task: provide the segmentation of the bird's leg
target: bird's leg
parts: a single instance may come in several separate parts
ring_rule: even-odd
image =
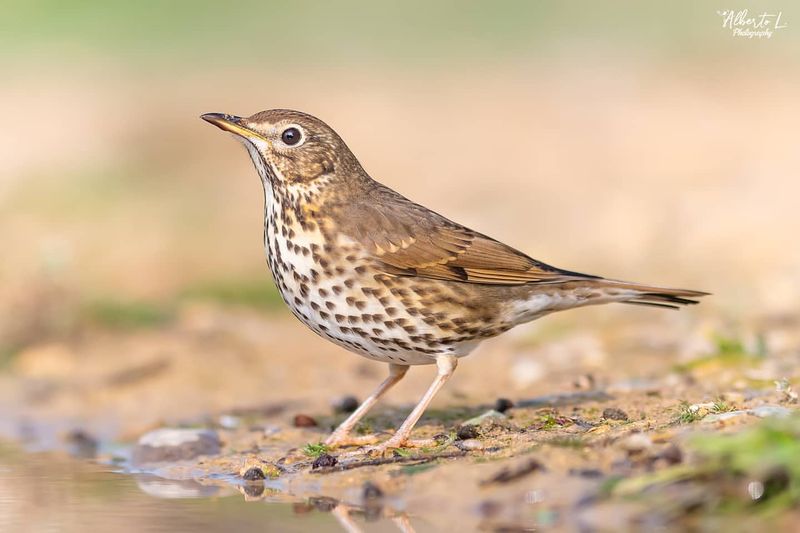
[[[438,371],[435,379],[420,401],[391,438],[381,444],[368,448],[367,451],[373,453],[382,453],[389,449],[397,448],[401,447],[408,442],[408,438],[412,430],[430,403],[433,398],[454,372],[457,365],[457,358],[452,355],[441,355],[436,357],[436,362]]]
[[[367,444],[376,440],[376,437],[371,435],[360,439],[348,436],[355,426],[384,394],[404,377],[408,369],[408,365],[389,364],[389,375],[370,396],[365,399],[361,404],[345,421],[341,423],[331,435],[326,439],[325,444],[331,447],[341,446],[350,444],[354,445]]]
[[[350,507],[340,503],[333,508],[332,513],[343,530],[348,533],[362,533],[363,530],[356,524],[350,515]]]

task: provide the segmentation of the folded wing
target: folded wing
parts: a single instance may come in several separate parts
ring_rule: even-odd
[[[552,283],[580,279],[597,279],[597,277],[558,269],[533,259],[521,252],[496,240],[460,225],[409,200],[390,189],[377,185],[365,201],[350,206],[353,215],[348,217],[349,225],[347,233],[356,238],[371,253],[379,268],[390,275],[427,277],[427,278],[485,284],[516,285],[534,283]]]

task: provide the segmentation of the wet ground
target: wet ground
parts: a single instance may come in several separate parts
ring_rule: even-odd
[[[261,524],[276,530],[439,530],[457,527],[487,530],[543,529],[592,530],[690,525],[706,530],[767,520],[780,530],[798,516],[794,508],[800,475],[789,460],[800,432],[794,383],[800,343],[796,316],[763,316],[747,325],[732,326],[696,311],[680,313],[618,309],[580,311],[579,322],[554,316],[489,343],[467,359],[417,427],[415,437],[435,437],[437,445],[421,449],[404,449],[384,457],[367,457],[356,449],[328,450],[318,443],[383,376],[386,368],[322,343],[287,316],[212,302],[181,303],[172,319],[158,325],[126,329],[94,325],[77,329],[73,335],[21,350],[2,373],[3,435],[12,441],[2,449],[2,515],[12,530],[42,530],[50,523],[70,531],[121,520],[120,530],[188,528],[204,523],[220,529]],[[416,367],[359,428],[359,432],[386,436],[399,424],[432,377],[432,368]],[[736,448],[761,458],[754,462],[725,448],[735,438],[751,439]]]
[[[259,504],[250,504],[234,489],[203,485],[193,481],[173,481],[151,476],[114,473],[108,467],[74,459],[60,454],[26,454],[4,444],[0,449],[0,530],[5,531],[55,531],[74,532],[91,530],[108,531],[187,531],[201,528],[205,531],[257,530],[278,531],[341,531],[334,515],[284,501],[267,499]]]

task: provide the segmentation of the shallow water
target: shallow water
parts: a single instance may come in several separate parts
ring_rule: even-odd
[[[152,532],[171,531],[246,531],[253,530],[276,531],[397,531],[402,528],[398,518],[390,519],[377,514],[367,518],[363,510],[350,509],[329,499],[307,500],[293,502],[264,500],[248,501],[247,495],[230,488],[202,484],[192,481],[173,481],[146,475],[132,475],[114,472],[109,467],[59,454],[22,452],[9,445],[0,444],[0,532],[143,531]],[[276,499],[287,500],[286,496],[276,492]],[[251,490],[260,491],[263,487],[259,486]]]

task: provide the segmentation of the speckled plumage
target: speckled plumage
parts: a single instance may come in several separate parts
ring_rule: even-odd
[[[696,291],[651,287],[567,271],[544,264],[496,240],[458,224],[414,202],[370,178],[341,138],[323,122],[307,114],[288,110],[270,110],[244,118],[215,114],[202,117],[236,136],[245,145],[263,182],[265,194],[265,223],[264,242],[270,269],[281,295],[293,314],[318,334],[359,355],[399,366],[440,363],[446,359],[454,369],[456,358],[469,354],[481,341],[549,313],[590,304],[620,302],[671,307],[697,302],[691,299],[706,294]]]

